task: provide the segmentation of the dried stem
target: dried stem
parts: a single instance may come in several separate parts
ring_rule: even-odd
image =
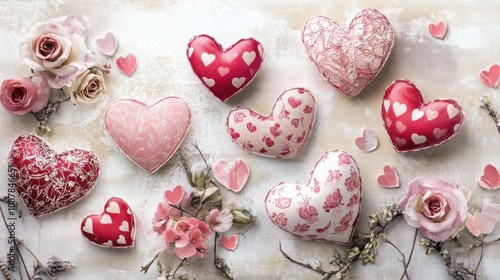
[[[224,259],[217,257],[217,242],[220,235],[219,231],[215,233],[214,246],[214,265],[226,278],[230,280],[234,280],[233,276],[232,276],[229,268],[225,262]]]
[[[15,239],[16,243],[23,246],[33,257],[38,263],[40,266],[42,270],[49,278],[49,279],[54,280],[56,279],[47,269],[38,258],[24,242],[16,237]]]
[[[142,272],[147,273],[150,267],[158,257],[160,253],[157,253],[153,259],[148,263],[145,266],[141,266],[141,268],[140,272]]]
[[[402,258],[401,262],[403,263],[404,269],[403,274],[400,279],[402,280],[404,277],[405,276],[406,276],[408,280],[409,278],[407,271],[407,267],[406,258],[403,252],[392,242],[388,239],[386,239],[385,242],[392,246],[392,247],[396,249],[401,256]]]
[[[183,258],[181,262],[180,264],[179,262],[179,264],[173,272],[171,276],[172,276],[172,279],[175,279],[175,275],[180,267],[183,265],[186,260],[186,258]]]
[[[206,159],[200,149],[196,144],[193,144],[193,146],[197,149],[205,164],[207,167],[209,173],[210,171],[210,167]]]
[[[16,257],[19,259],[17,260],[21,259],[24,269],[28,278],[30,278],[30,274],[29,274],[28,270],[21,253],[20,252],[17,242],[15,242],[14,241],[14,245],[16,252]],[[8,224],[5,216],[2,207],[0,207],[0,212],[6,229],[9,231],[8,226]],[[21,268],[20,270],[19,268],[19,276],[21,280],[22,280]],[[18,239],[16,237],[15,241]]]
[[[341,270],[339,270],[325,271],[319,267],[315,267],[309,264],[300,262],[290,257],[288,254],[283,251],[281,242],[279,242],[279,249],[283,256],[291,262],[295,264],[299,265],[303,267],[316,272],[322,275],[324,279],[328,279],[335,274]]]
[[[487,97],[488,96],[482,96],[480,102],[481,100],[482,105],[479,107],[488,111],[488,113],[494,121],[498,131],[500,134],[500,116],[496,110],[492,108],[491,103]]]
[[[482,246],[481,244],[480,258],[477,264],[475,271],[474,280],[478,279],[477,278],[478,272],[478,270],[482,261],[484,254],[484,250],[485,244],[484,240],[485,236],[484,234],[481,238],[481,240]]]
[[[38,134],[41,135],[48,133],[49,134],[51,133],[51,129],[47,126],[47,122],[50,120],[51,116],[55,113],[60,109],[61,103],[68,101],[71,99],[68,95],[66,98],[60,100],[54,101],[49,101],[47,105],[41,110],[38,112],[32,112],[36,119],[38,124]]]
[[[196,217],[197,214],[195,215],[188,211],[180,207],[173,204],[169,203],[170,206],[184,213],[186,213],[193,217]]]
[[[400,279],[402,280],[404,278],[405,274],[408,280],[410,279],[408,275],[407,270],[411,261],[415,247],[418,233],[418,228],[416,228],[415,231],[413,240],[412,245],[412,247],[409,255],[408,260],[404,265],[404,272]]]

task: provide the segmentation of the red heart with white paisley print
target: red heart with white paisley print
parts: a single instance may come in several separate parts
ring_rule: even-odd
[[[454,136],[460,129],[464,121],[464,115],[461,107],[456,101],[449,99],[437,99],[427,103],[423,103],[423,99],[421,93],[412,82],[405,80],[397,80],[386,89],[381,110],[382,118],[390,139],[394,148],[398,152],[406,152],[419,150],[439,145]]]
[[[233,141],[245,150],[262,156],[289,159],[293,159],[298,153],[304,145],[311,131],[314,121],[316,103],[312,94],[307,90],[300,88],[295,88],[286,91],[279,96],[274,105],[269,115],[264,116],[251,109],[239,107],[231,111],[228,116],[226,125],[227,130]]]
[[[239,40],[238,42],[226,49],[216,42],[215,39],[207,35],[200,35],[194,37],[188,44],[187,55],[192,68],[195,73],[202,82],[219,100],[224,101],[244,89],[246,86],[254,77],[259,70],[263,59],[264,53],[262,45],[256,40],[252,38]]]
[[[134,246],[135,232],[135,219],[133,213],[127,203],[123,199],[116,197],[112,197],[105,203],[104,210],[101,214],[92,214],[85,217],[81,223],[81,232],[84,237],[91,242],[101,247],[116,248],[128,248]]]
[[[394,30],[388,19],[381,13],[374,9],[365,9],[355,16],[347,30],[329,18],[322,16],[314,16],[306,22],[302,32],[302,41],[310,58],[314,63],[319,71],[328,81],[332,85],[345,96],[353,97],[362,91],[364,87],[374,79],[383,67],[388,58],[394,43]]]
[[[71,205],[86,196],[97,182],[100,171],[100,163],[96,154],[91,151],[79,149],[70,150],[59,154],[43,139],[34,135],[27,135],[16,138],[9,154],[9,176],[13,177],[16,191],[24,202],[28,211],[32,216],[37,217],[55,212]]]
[[[295,182],[284,182],[277,185],[268,192],[265,201],[267,214],[275,225],[288,232],[299,237],[312,240],[329,241],[341,244],[348,244],[352,237],[360,212],[362,196],[362,192],[360,172],[354,159],[348,154],[341,151],[333,150],[325,153],[316,163],[308,185]]]

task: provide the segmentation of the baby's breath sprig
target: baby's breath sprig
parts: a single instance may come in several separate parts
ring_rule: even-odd
[[[496,110],[492,108],[491,102],[489,100],[487,96],[483,95],[480,99],[481,104],[480,108],[484,109],[488,111],[488,114],[493,120],[494,121],[498,131],[500,134],[500,115]]]

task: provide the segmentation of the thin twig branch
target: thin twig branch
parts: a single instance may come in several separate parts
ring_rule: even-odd
[[[145,266],[141,266],[141,268],[140,272],[142,272],[147,273],[150,267],[158,257],[160,253],[157,253],[153,259],[148,263]]]
[[[281,242],[279,242],[279,249],[283,256],[291,262],[295,264],[299,265],[303,267],[316,272],[322,275],[323,275],[323,279],[328,279],[335,274],[341,270],[336,270],[326,271],[322,269],[319,267],[313,267],[312,265],[305,263],[300,262],[292,258],[286,253],[283,251]]]
[[[484,251],[485,245],[484,238],[485,236],[483,235],[481,239],[481,243],[482,243],[480,254],[480,258],[477,264],[475,271],[474,280],[478,279],[477,278],[478,272],[478,270],[482,261],[484,255]]]
[[[488,96],[482,96],[480,102],[481,100],[482,105],[480,107],[488,111],[488,115],[490,115],[493,120],[494,121],[498,131],[500,134],[500,116],[496,110],[492,108],[491,103],[487,97]]]

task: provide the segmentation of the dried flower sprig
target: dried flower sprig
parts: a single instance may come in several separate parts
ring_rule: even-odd
[[[3,277],[4,275],[5,280],[15,280],[15,279],[11,274],[6,264],[4,263],[2,258],[0,258],[0,272],[1,270]]]
[[[480,100],[481,104],[480,108],[487,110],[488,114],[493,120],[494,121],[498,131],[500,134],[500,115],[496,110],[492,108],[492,105],[487,96],[483,95]]]
[[[330,264],[338,268],[337,269],[326,271],[322,269],[319,261],[315,261],[313,265],[295,260],[283,251],[280,244],[279,248],[284,257],[293,263],[300,265],[308,269],[321,274],[323,279],[329,279],[335,275],[336,279],[345,279],[349,270],[355,262],[360,261],[364,264],[375,262],[376,253],[376,249],[378,246],[378,239],[380,238],[388,243],[390,242],[385,232],[386,227],[399,216],[403,216],[401,210],[397,204],[387,204],[382,212],[378,212],[370,216],[369,217],[369,222],[370,232],[357,235],[353,239],[351,243],[342,256],[335,249],[331,263]],[[405,268],[404,275],[407,275],[406,270],[407,264],[404,260],[404,254],[395,245],[391,243],[400,253],[402,255]]]
[[[186,276],[176,276],[179,269],[187,263],[188,258],[203,258],[207,249],[204,243],[209,234],[214,231],[214,246],[213,250],[214,256],[213,262],[218,271],[227,279],[234,279],[230,269],[225,260],[217,255],[217,246],[221,232],[226,231],[234,225],[244,226],[253,224],[256,219],[255,212],[240,205],[227,206],[224,210],[220,187],[213,177],[211,167],[198,146],[194,145],[204,164],[190,165],[187,159],[181,155],[180,161],[188,179],[190,186],[195,190],[190,194],[186,193],[180,184],[171,191],[165,192],[164,199],[158,206],[153,221],[153,230],[163,238],[167,244],[172,243],[176,244],[174,251],[182,261],[170,271],[166,272],[166,279],[180,279]],[[149,263],[141,267],[141,272],[147,272],[160,254],[159,252]],[[181,241],[187,238],[188,242]],[[191,232],[191,228],[196,229]]]
[[[34,253],[26,244],[25,242],[17,237],[13,236],[13,242],[12,243],[15,249],[15,255],[17,262],[21,264],[28,279],[36,280],[37,279],[45,279],[44,276],[48,279],[55,280],[54,274],[67,270],[73,267],[73,263],[69,261],[63,261],[55,256],[49,259],[46,267],[41,263],[39,259]],[[22,246],[32,257],[34,261],[34,269],[33,276],[30,274],[21,250]],[[6,280],[14,279],[10,273],[10,272],[1,259],[0,260],[0,269]],[[2,217],[3,222],[7,230],[9,231],[8,224],[2,207],[0,207],[0,213]],[[23,270],[19,269],[19,278],[23,279],[22,275],[22,271]],[[9,200],[4,198],[2,201],[6,200],[5,201],[9,203]],[[16,203],[16,210],[18,205]]]

